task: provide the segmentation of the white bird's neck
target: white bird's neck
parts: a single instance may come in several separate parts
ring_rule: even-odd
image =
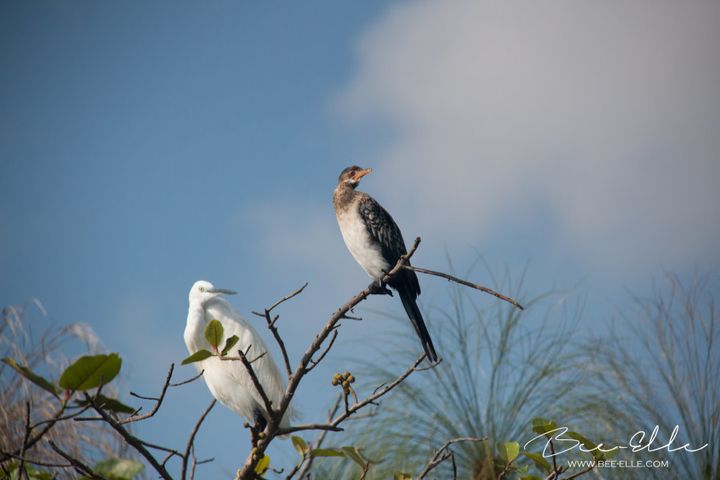
[[[204,330],[206,325],[205,310],[200,302],[192,302],[189,306],[187,321],[184,335],[184,339],[189,350],[194,351],[199,350],[198,339],[204,338]]]

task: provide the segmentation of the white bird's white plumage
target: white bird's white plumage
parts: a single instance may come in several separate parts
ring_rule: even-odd
[[[217,289],[209,282],[201,280],[195,283],[189,293],[189,307],[184,339],[188,350],[191,354],[203,349],[211,351],[212,347],[204,336],[205,327],[213,319],[219,320],[224,329],[224,337],[220,345],[224,345],[227,338],[237,334],[239,340],[232,350],[242,349],[251,361],[266,352],[266,354],[252,363],[253,369],[274,408],[279,406],[285,390],[285,384],[278,368],[257,331],[222,297],[222,293],[233,293],[226,290]],[[199,371],[204,370],[203,376],[211,393],[218,401],[236,413],[254,422],[259,411],[267,422],[270,418],[261,397],[242,362],[221,360],[215,356],[194,364]],[[289,407],[280,426],[287,427],[292,414]]]

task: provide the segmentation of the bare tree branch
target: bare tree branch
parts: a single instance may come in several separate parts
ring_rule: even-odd
[[[247,458],[245,464],[237,473],[236,478],[241,479],[251,479],[254,475],[254,468],[268,446],[275,436],[283,434],[279,426],[281,420],[294,396],[300,382],[307,373],[313,356],[319,351],[327,338],[335,329],[337,324],[351,309],[364,300],[371,294],[370,287],[366,287],[337,310],[330,318],[324,327],[315,338],[308,349],[302,357],[296,370],[290,375],[287,388],[278,409],[271,412],[271,418],[266,429],[266,436],[257,442],[255,449]],[[382,283],[387,283],[401,270],[417,249],[421,240],[418,236],[409,252],[401,257],[392,269],[382,278]]]
[[[572,475],[565,478],[564,480],[571,480],[579,477],[589,472],[594,469],[596,465],[594,464]]]
[[[25,456],[27,443],[32,430],[30,419],[30,414],[31,406],[30,401],[26,401],[24,433],[21,449],[20,456],[23,457]],[[24,458],[20,463],[18,471],[21,473],[24,471]]]
[[[312,467],[315,457],[309,454],[309,451],[315,448],[320,448],[329,430],[321,430],[317,438],[314,443],[309,445],[309,450],[305,453],[301,462],[297,464],[295,468],[290,473],[286,478],[286,480],[291,480],[294,475],[299,471],[298,478],[303,479],[308,473]],[[338,395],[333,405],[328,412],[327,422],[330,422],[337,412],[340,406],[342,395]]]
[[[169,387],[176,387],[191,383],[198,379],[204,374],[204,370],[201,370],[198,374],[186,380],[175,383],[171,383]]]
[[[46,422],[46,426],[42,430],[30,439],[23,443],[24,450],[27,451],[31,448],[42,438],[60,421],[64,419],[63,414],[67,408],[67,399],[62,402],[60,407],[51,418],[43,422],[41,422],[32,427],[31,430],[36,426]],[[14,452],[9,452],[0,454],[0,463],[2,463],[9,458],[20,455],[23,448],[19,448]]]
[[[103,419],[107,423],[116,431],[121,435],[123,439],[143,456],[164,480],[172,480],[171,476],[166,469],[164,465],[160,464],[157,460],[144,446],[141,440],[131,434],[124,428],[122,424],[117,421],[99,405],[93,397],[85,393],[85,398],[93,407],[93,408]]]
[[[164,383],[159,397],[155,399],[156,403],[152,410],[146,414],[140,415],[134,415],[123,420],[118,421],[121,425],[149,418],[155,415],[159,409],[164,399],[166,393],[169,388],[174,369],[174,362],[170,366]],[[135,394],[134,396],[140,397]],[[133,395],[133,392],[130,393]]]
[[[266,410],[271,418],[274,417],[274,412],[271,400],[269,398],[257,376],[252,366],[252,362],[248,360],[246,353],[239,349],[238,352],[240,361],[242,362],[250,377],[252,382],[262,399]]]
[[[336,417],[331,419],[326,423],[302,424],[278,429],[277,434],[284,435],[300,431],[309,430],[340,431],[344,430],[338,426],[365,406],[372,404],[396,387],[411,374],[416,371],[417,366],[426,358],[424,352],[408,369],[389,385],[382,386],[375,390],[375,392],[361,401],[356,400],[354,404],[348,406],[347,401],[348,395],[340,395],[339,400],[344,399],[346,404],[344,412]],[[336,413],[338,408],[333,409]]]
[[[416,478],[419,480],[426,478],[429,473],[435,468],[446,460],[452,457],[452,453],[449,449],[450,446],[456,443],[463,442],[481,442],[486,440],[486,438],[474,437],[459,437],[447,441],[442,447],[437,450],[431,459],[421,472]]]
[[[271,318],[271,311],[281,304],[293,298],[303,292],[308,285],[307,281],[303,286],[291,293],[285,296],[276,302],[271,306],[265,309],[263,314],[253,311],[252,313],[261,317],[265,318],[268,327],[276,341],[281,351],[286,372],[289,378],[292,374],[292,370],[287,351],[284,342],[279,333],[276,323],[278,316]]]
[[[94,480],[108,480],[107,478],[96,473],[91,468],[78,459],[73,457],[62,450],[51,440],[47,442],[53,450],[59,455],[66,459],[78,472],[88,476]]]
[[[212,401],[197,421],[188,439],[188,440],[182,462],[181,476],[181,480],[186,480],[187,476],[187,465],[194,443],[195,437],[205,419],[217,402],[214,398]],[[194,474],[195,466],[195,460],[193,463],[191,470],[191,479]],[[193,459],[194,461],[194,454]]]
[[[12,454],[11,452],[1,452],[7,455],[11,458],[18,460],[23,461],[28,464],[47,467],[50,468],[73,468],[73,465],[69,463],[67,464],[53,463],[30,458]],[[5,472],[8,476],[10,472],[4,469],[5,465],[0,465],[0,468],[3,468],[4,474]]]
[[[286,301],[287,301],[302,293],[309,283],[307,281],[304,285],[295,291],[287,295],[278,301],[267,309],[268,313],[269,313],[278,306]]]
[[[311,360],[311,366],[308,367],[307,371],[308,373],[314,369],[325,357],[332,347],[338,335],[338,331],[334,329],[332,336],[329,341],[327,346],[317,359],[318,360]]]
[[[490,294],[515,306],[521,310],[525,310],[523,306],[513,299],[497,292],[494,290],[484,286],[470,282],[448,274],[411,265],[405,264],[403,268],[417,272],[435,276],[441,277],[453,282]]]
[[[116,421],[121,425],[143,420],[154,416],[160,408],[166,395],[168,388],[181,386],[192,382],[203,376],[204,370],[197,375],[187,380],[176,383],[171,383],[171,379],[174,371],[174,363],[172,363],[169,368],[167,375],[162,387],[160,395],[157,397],[142,396],[134,392],[130,392],[131,395],[137,398],[156,402],[152,410],[146,414],[138,415],[139,410],[134,414],[124,419]],[[81,417],[73,419],[76,421],[103,421],[104,417]],[[75,417],[81,412],[62,418],[62,419]]]
[[[426,357],[426,356],[423,352],[407,370],[388,385],[376,390],[376,392],[361,401],[355,403],[351,406],[342,414],[335,418],[329,425],[337,426],[353,414],[369,404],[372,404],[392,390],[405,380],[410,375],[415,372],[418,366]]]

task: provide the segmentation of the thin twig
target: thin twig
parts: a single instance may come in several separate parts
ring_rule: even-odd
[[[486,440],[486,438],[474,437],[459,437],[447,441],[442,447],[437,450],[431,459],[418,476],[416,480],[422,480],[435,468],[450,457],[452,453],[449,449],[450,446],[456,443],[463,442],[481,442]]]
[[[170,385],[170,381],[174,370],[174,363],[172,363],[169,368],[167,375],[160,394],[156,401],[156,403],[151,411],[145,414],[141,415],[134,415],[123,420],[118,421],[121,425],[138,421],[146,419],[151,417],[155,415],[159,409],[164,399],[166,393]]]
[[[246,355],[247,354],[240,349],[238,351],[240,361],[242,362],[250,377],[253,384],[260,395],[263,402],[268,415],[272,418],[274,413],[271,400],[269,398],[257,376],[252,366],[252,362],[249,361]]]
[[[513,463],[515,459],[514,459],[510,461],[507,461],[503,469],[500,473],[497,478],[497,480],[503,480],[508,473],[509,473]]]
[[[355,403],[344,413],[335,418],[330,425],[337,426],[351,415],[369,404],[374,404],[374,402],[385,395],[396,387],[406,379],[410,375],[415,372],[417,367],[426,357],[426,356],[423,352],[407,370],[388,385],[377,391],[363,400]]]
[[[494,296],[511,304],[522,310],[525,310],[523,306],[513,299],[497,292],[487,287],[464,280],[448,274],[406,264],[403,268],[417,272],[441,277],[453,282],[476,289]]]
[[[195,472],[196,470],[197,460],[194,454],[194,447],[191,454],[192,458],[190,466],[190,472],[189,479],[192,480],[194,479]]]
[[[200,417],[196,423],[188,439],[184,456],[183,455],[181,474],[181,480],[186,480],[187,476],[187,465],[190,452],[193,447],[195,437],[200,427],[207,416],[215,405],[217,400],[213,399],[209,405]],[[192,470],[194,474],[194,465]]]
[[[314,448],[320,448],[329,430],[321,430],[317,438],[314,443],[309,445],[309,450],[305,453],[301,462],[296,465],[286,478],[286,480],[291,480],[294,475],[299,472],[298,478],[301,480],[305,477],[312,467],[315,457],[308,453]],[[337,412],[343,395],[339,394],[336,399],[333,405],[328,411],[327,422],[330,422]]]
[[[278,317],[271,318],[271,311],[281,304],[293,298],[303,292],[308,285],[307,281],[303,286],[291,293],[285,296],[276,302],[271,306],[265,309],[264,313],[252,312],[254,314],[265,318],[267,325],[280,349],[288,378],[292,375],[292,370],[289,358],[284,342],[279,333],[276,323]]]
[[[163,465],[161,465],[153,455],[147,450],[139,439],[128,432],[119,421],[116,420],[101,407],[97,403],[95,399],[86,393],[84,393],[86,400],[92,404],[93,408],[103,419],[107,423],[116,431],[120,434],[127,443],[135,448],[151,465],[164,480],[172,480],[171,476]]]
[[[433,369],[443,362],[443,358],[439,358],[436,362],[432,364],[425,367],[418,367],[414,370],[417,372],[425,371]]]
[[[25,451],[29,450],[54,427],[59,421],[63,419],[63,414],[67,408],[67,400],[64,400],[59,408],[55,413],[52,418],[37,424],[30,429],[33,429],[44,422],[48,424],[37,434],[25,443]],[[20,454],[21,448],[13,452],[9,452],[0,454],[0,464],[9,458]]]
[[[90,477],[91,479],[96,480],[108,480],[107,478],[96,473],[92,469],[92,468],[85,464],[77,458],[73,457],[59,448],[51,439],[47,442],[50,446],[56,453],[64,458],[79,472]]]
[[[32,431],[30,416],[31,406],[30,401],[26,401],[24,433],[20,455],[22,457],[24,457],[28,440]],[[18,471],[21,475],[25,471],[24,466],[25,461],[22,459],[19,464]]]
[[[239,356],[231,356],[225,355],[227,356],[223,356],[217,357],[222,361],[242,361],[242,358]],[[248,360],[250,364],[254,363],[265,356],[269,352],[265,351],[264,352],[260,354],[252,360]],[[243,354],[247,355],[247,352]]]
[[[269,310],[264,318],[266,318],[267,325],[280,349],[283,360],[283,362],[288,378],[292,373],[289,357],[284,342],[281,337],[279,333],[278,329],[274,321],[270,319]]]
[[[276,302],[265,310],[269,313],[278,306],[283,303],[293,298],[303,292],[306,287],[307,287],[309,283],[307,281],[304,285],[295,291],[287,295]]]
[[[176,387],[184,385],[193,382],[199,378],[204,374],[204,369],[203,369],[196,375],[187,380],[175,383],[171,383],[169,387]]]
[[[203,376],[204,369],[197,375],[187,380],[176,383],[171,383],[171,379],[174,371],[174,362],[169,368],[159,396],[153,397],[140,395],[134,392],[130,392],[131,396],[141,399],[156,402],[151,411],[145,414],[139,415],[137,413],[140,409],[130,416],[117,422],[121,425],[143,420],[154,416],[159,410],[163,402],[167,392],[170,387],[178,387],[192,382]],[[104,417],[81,417],[73,419],[76,421],[103,421]]]
[[[314,430],[320,431],[321,430],[339,432],[344,431],[344,429],[327,423],[310,423],[308,424],[298,424],[283,428],[279,430],[279,435],[286,435],[297,432],[301,431]]]
[[[457,465],[456,465],[454,452],[450,451],[451,455],[450,455],[452,471],[453,473],[453,480],[457,480]]]
[[[346,420],[357,411],[374,402],[385,395],[400,384],[411,374],[415,371],[417,366],[427,357],[423,352],[416,360],[406,371],[389,384],[383,387],[378,389],[371,395],[361,401],[357,401],[351,405],[347,405],[347,395],[341,395],[341,398],[345,400],[345,411],[333,419],[324,424],[310,424],[296,425],[291,427],[278,429],[278,434],[283,435],[304,430],[317,430],[342,431],[339,425]]]
[[[549,444],[551,452],[551,456],[553,465],[553,471],[554,475],[553,478],[557,478],[557,477],[561,472],[558,468],[556,460],[556,457],[553,443],[551,439],[550,438],[549,443]]]
[[[570,476],[566,477],[566,479],[564,480],[571,480],[581,476],[589,472],[595,468],[596,464],[594,462],[592,465]]]
[[[32,426],[31,429],[34,429],[41,425],[48,423],[60,422],[65,420],[72,419],[79,420],[77,417],[92,407],[89,405],[85,405],[79,410],[71,414],[65,416],[61,416],[56,418],[55,417],[51,419],[39,421]]]
[[[325,357],[332,347],[338,335],[338,331],[334,330],[332,336],[329,341],[327,346],[324,350],[320,355],[317,360],[310,359],[312,365],[308,367],[307,371],[308,373],[314,369]]]
[[[18,455],[13,454],[12,452],[8,452],[2,451],[1,453],[11,458],[18,460],[23,461],[28,464],[42,466],[50,468],[71,468],[74,466],[71,464],[63,464],[46,462]],[[4,470],[3,472],[9,476],[11,472]],[[1,468],[6,466],[6,463],[0,466]]]
[[[144,446],[166,452],[171,454],[171,456],[177,456],[182,457],[181,453],[174,449],[155,444],[152,443],[144,440],[140,440]]]

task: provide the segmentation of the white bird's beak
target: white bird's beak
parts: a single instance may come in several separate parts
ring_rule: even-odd
[[[233,295],[237,294],[237,292],[231,290],[220,288],[213,288],[206,290],[210,293],[216,293],[220,294]]]

